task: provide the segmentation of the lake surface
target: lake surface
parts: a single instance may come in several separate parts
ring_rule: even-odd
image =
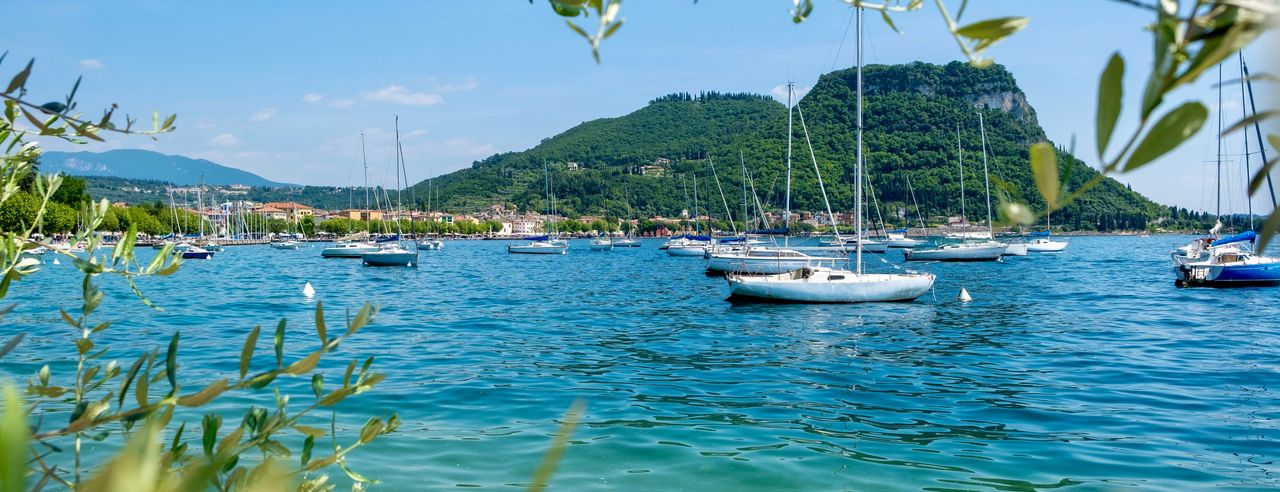
[[[669,258],[652,239],[641,248],[594,253],[579,239],[565,256],[507,255],[504,242],[453,241],[441,251],[422,251],[420,269],[363,267],[358,260],[321,259],[319,243],[289,252],[258,246],[228,248],[210,261],[188,261],[174,277],[147,279],[140,284],[164,312],[144,308],[117,279],[102,279],[109,298],[97,319],[117,322],[95,338],[126,365],[141,351],[164,347],[174,330],[182,331],[181,376],[192,389],[237,371],[241,341],[256,323],[269,332],[281,316],[290,322],[286,348],[294,358],[317,346],[312,321],[316,299],[324,301],[331,327],[367,300],[383,306],[376,320],[322,366],[332,383],[350,359],[376,354],[375,368],[389,375],[379,388],[338,405],[340,427],[350,440],[367,417],[399,412],[404,426],[351,457],[351,467],[382,482],[381,490],[516,489],[528,484],[562,417],[577,398],[587,409],[551,485],[558,490],[982,490],[1267,489],[1280,484],[1280,288],[1184,289],[1174,287],[1167,252],[1186,238],[1076,237],[1066,252],[971,264],[902,264],[900,252],[868,257],[868,270],[883,271],[903,266],[938,274],[936,290],[912,303],[853,305],[729,304],[724,280],[704,275],[700,258]],[[0,362],[0,376],[24,381],[46,362],[66,378],[74,334],[60,322],[56,307],[78,308],[79,273],[65,261],[18,285],[2,303],[18,303],[0,327],[0,340],[25,331],[29,338]],[[214,409],[232,414],[270,394],[225,397]],[[286,383],[296,409],[312,401],[306,380]],[[266,332],[254,364],[273,364]],[[953,301],[962,286],[974,296],[970,304]],[[311,300],[299,292],[308,280],[317,292]],[[179,415],[198,427],[198,413]],[[327,413],[310,424],[327,428]]]

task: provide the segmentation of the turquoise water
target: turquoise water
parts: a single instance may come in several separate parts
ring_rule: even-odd
[[[339,405],[341,427],[351,435],[368,416],[398,412],[406,424],[351,459],[352,467],[380,481],[383,491],[480,487],[511,490],[528,483],[560,420],[575,399],[585,400],[587,411],[551,484],[559,490],[802,490],[1261,489],[1280,487],[1280,318],[1280,288],[1182,289],[1174,288],[1167,252],[1183,238],[1081,237],[1064,253],[1008,259],[1005,263],[908,265],[939,274],[936,291],[913,303],[862,305],[737,305],[725,301],[726,283],[703,274],[699,258],[669,258],[650,240],[642,248],[592,254],[584,240],[573,241],[568,256],[508,256],[503,242],[448,242],[442,252],[422,252],[422,268],[368,268],[353,260],[321,260],[318,245],[282,252],[262,246],[230,248],[208,262],[190,261],[172,278],[146,280],[141,286],[165,311],[147,310],[117,280],[103,280],[110,295],[105,309],[117,323],[97,337],[125,364],[143,350],[162,348],[174,330],[182,331],[182,378],[195,387],[237,371],[239,347],[251,326],[289,319],[288,349],[299,355],[317,344],[311,322],[315,299],[324,300],[332,324],[367,299],[383,306],[378,318],[322,367],[333,380],[349,359],[373,354],[388,377],[382,386]],[[23,381],[46,361],[65,377],[74,334],[59,322],[56,307],[78,307],[79,275],[64,262],[23,283],[2,302],[19,304],[0,327],[0,340],[24,331],[28,340],[0,362],[0,374]],[[266,394],[223,399],[216,410],[230,412],[271,398]],[[305,380],[287,383],[296,408],[311,400]],[[895,251],[887,264],[869,255],[871,270],[902,264]],[[265,340],[254,363],[268,364],[272,356]],[[975,298],[970,304],[952,301],[962,286]],[[299,293],[307,280],[317,289],[313,300]],[[197,427],[197,413],[180,415]],[[327,414],[311,424],[327,426]]]

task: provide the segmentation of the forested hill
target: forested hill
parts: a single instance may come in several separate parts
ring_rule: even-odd
[[[764,95],[704,93],[664,95],[629,115],[584,122],[525,151],[494,155],[467,168],[435,179],[432,186],[446,209],[478,209],[493,203],[508,203],[527,210],[543,210],[544,164],[550,169],[558,208],[569,215],[607,213],[614,216],[639,215],[675,215],[685,207],[696,178],[701,205],[721,217],[724,211],[715,177],[730,208],[740,220],[742,197],[741,160],[754,179],[756,196],[769,207],[780,210],[784,201],[787,107]],[[939,217],[961,213],[957,136],[964,151],[966,212],[973,221],[986,217],[978,111],[985,119],[993,193],[1006,193],[1042,208],[1026,162],[1028,144],[1046,139],[1032,108],[1010,72],[998,65],[979,70],[959,61],[943,66],[916,62],[904,65],[874,65],[864,68],[866,161],[868,174],[887,221],[904,209],[914,223],[914,211],[906,184],[908,175],[925,216]],[[834,209],[853,209],[855,125],[855,72],[851,69],[825,74],[799,104]],[[1137,228],[1168,211],[1113,180],[1108,180],[1055,216],[1055,223],[1080,228]],[[792,208],[812,211],[824,208],[798,113],[794,119]],[[1058,159],[1073,187],[1095,175],[1094,170],[1063,152]],[[423,202],[427,183],[419,183],[417,195]]]

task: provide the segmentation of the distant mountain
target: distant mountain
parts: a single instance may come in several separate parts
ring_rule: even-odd
[[[674,216],[687,207],[697,185],[701,208],[722,217],[726,208],[742,215],[742,162],[754,178],[755,195],[766,208],[780,212],[786,200],[787,107],[764,95],[708,93],[666,95],[627,115],[584,122],[523,151],[498,154],[477,162],[468,168],[432,179],[430,196],[425,182],[415,186],[419,203],[426,196],[437,197],[434,209],[471,210],[502,202],[527,210],[545,210],[546,165],[559,210],[566,214],[651,215]],[[878,203],[888,222],[914,222],[915,204],[935,223],[961,213],[961,180],[956,149],[958,127],[964,147],[964,212],[972,222],[986,219],[980,131],[976,111],[984,113],[994,201],[1005,195],[1044,209],[1028,166],[1028,144],[1047,140],[1034,111],[1010,72],[998,64],[981,70],[960,62],[938,65],[917,62],[903,65],[870,65],[864,73],[866,107],[865,126],[866,164],[875,192],[869,213],[874,217]],[[799,103],[811,138],[806,142],[798,115],[794,122],[792,208],[806,212],[825,209],[807,145],[810,141],[834,210],[853,210],[855,72],[851,69],[826,73]],[[1143,228],[1149,219],[1169,215],[1169,209],[1154,203],[1115,180],[1108,179],[1054,216],[1054,224],[1079,229]],[[1057,157],[1066,181],[1075,189],[1097,172],[1062,149]]]
[[[45,173],[64,173],[77,176],[109,176],[130,179],[142,179],[169,182],[179,185],[199,185],[202,175],[205,183],[213,185],[229,185],[236,184],[265,187],[284,187],[293,185],[271,181],[252,173],[202,159],[192,159],[187,157],[167,155],[151,151],[134,149],[123,149],[103,152],[65,152],[49,151],[44,153],[40,159],[40,172]]]

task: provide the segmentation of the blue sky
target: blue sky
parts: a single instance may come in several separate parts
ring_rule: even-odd
[[[786,0],[631,0],[623,4],[624,27],[602,47],[603,65],[594,64],[588,46],[539,0],[328,2],[19,1],[6,9],[11,18],[41,20],[8,24],[0,48],[11,51],[9,60],[38,59],[32,82],[38,97],[58,98],[78,75],[85,75],[80,108],[94,113],[111,102],[146,116],[153,110],[179,113],[179,131],[155,141],[130,136],[75,149],[141,148],[206,158],[280,181],[332,185],[359,184],[360,131],[366,132],[372,179],[390,182],[392,115],[398,115],[411,180],[448,172],[497,152],[525,149],[584,120],[623,115],[668,92],[707,90],[770,93],[791,78],[802,88],[811,86],[821,73],[853,65],[851,38],[836,51],[851,11],[839,0],[817,0],[812,19],[801,25],[791,23]],[[1094,164],[1094,109],[1098,74],[1110,53],[1119,48],[1129,63],[1125,108],[1136,106],[1141,68],[1148,63],[1147,12],[1111,1],[972,1],[966,20],[1008,15],[1030,16],[1030,27],[989,52],[1014,73],[1051,139],[1065,145],[1075,135],[1077,155]],[[1212,207],[1211,164],[1215,151],[1212,133],[1203,132],[1161,162],[1119,179],[1160,202],[1195,208]],[[867,63],[947,62],[961,57],[931,2],[923,10],[894,17],[901,34],[894,33],[873,14],[866,17]],[[1262,59],[1274,42],[1274,36],[1255,45],[1250,69],[1273,72],[1274,60]],[[1216,105],[1211,77],[1177,95]],[[1239,92],[1226,92],[1227,123],[1240,118]],[[1233,211],[1244,211],[1241,183],[1224,192]],[[1244,183],[1238,156],[1228,165],[1230,181]],[[1226,141],[1227,152],[1239,155],[1239,137]],[[50,148],[69,151],[71,146],[48,142]]]

